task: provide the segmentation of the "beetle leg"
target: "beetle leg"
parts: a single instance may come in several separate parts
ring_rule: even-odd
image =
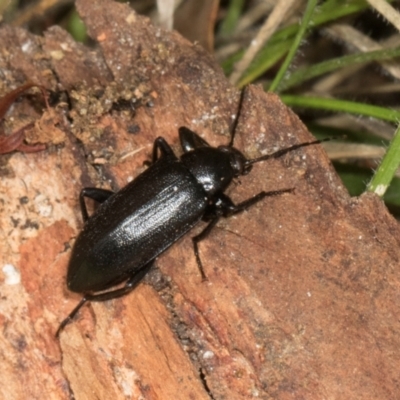
[[[165,156],[169,156],[176,159],[176,157],[173,151],[169,145],[163,137],[158,137],[155,141],[154,143],[152,157],[152,161],[153,165],[159,158],[158,154],[158,150],[160,150],[160,157]]]
[[[71,322],[76,315],[80,309],[88,300],[85,295],[78,304],[68,316],[68,317],[63,320],[59,326],[56,332],[55,337],[58,338],[60,333],[65,327],[67,324]]]
[[[68,316],[61,323],[55,335],[57,337],[59,337],[60,332],[64,329],[66,325],[70,323],[84,304],[88,302],[93,301],[100,302],[109,300],[123,296],[127,294],[136,288],[136,287],[148,272],[153,265],[155,260],[152,260],[138,271],[134,272],[128,279],[123,287],[118,289],[100,293],[96,294],[85,294],[81,300],[78,304]]]
[[[144,266],[137,271],[131,274],[131,275],[123,287],[113,290],[96,294],[85,294],[86,301],[91,301],[100,302],[109,300],[123,296],[127,294],[133,290],[140,282],[149,271],[154,263],[154,259]]]
[[[204,230],[197,235],[192,238],[193,246],[197,264],[202,277],[203,281],[207,280],[202,264],[199,253],[198,243],[207,237],[218,222],[219,218],[218,216],[214,216]]]
[[[263,191],[252,197],[238,204],[234,204],[230,198],[224,194],[219,195],[215,202],[209,206],[204,215],[202,220],[210,221],[204,230],[194,237],[192,239],[196,259],[203,281],[207,279],[202,264],[199,253],[198,243],[207,237],[218,222],[221,216],[226,217],[239,213],[249,208],[266,197],[280,195],[284,193],[289,193],[294,191],[294,188],[289,188],[275,191],[265,192]]]
[[[180,127],[179,130],[179,136],[182,149],[184,153],[195,150],[196,148],[205,147],[210,147],[210,145],[196,133],[188,128],[186,127]]]
[[[267,192],[263,191],[254,196],[235,205],[229,197],[223,194],[219,196],[218,200],[215,205],[217,209],[214,213],[219,213],[226,217],[239,213],[246,210],[266,197],[275,196],[280,195],[286,193],[292,193],[294,190],[294,188],[289,188],[273,191]]]
[[[97,188],[83,188],[80,193],[79,200],[81,208],[82,216],[84,222],[86,222],[89,218],[89,217],[85,201],[85,197],[91,198],[101,204],[102,203],[108,199],[114,192],[110,190],[103,189]]]

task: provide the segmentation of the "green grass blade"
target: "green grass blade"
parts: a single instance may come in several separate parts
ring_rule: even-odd
[[[227,13],[221,24],[220,31],[221,36],[227,36],[231,34],[235,29],[243,8],[244,0],[230,0],[230,1]]]
[[[318,109],[330,111],[335,111],[353,114],[375,118],[395,123],[400,122],[400,112],[377,106],[370,105],[362,103],[336,99],[319,97],[300,96],[292,95],[284,95],[280,97],[284,103],[289,106],[293,106]]]
[[[72,35],[75,40],[79,42],[84,42],[86,41],[88,37],[85,24],[78,14],[76,10],[74,10],[69,17],[67,25],[68,32]]]
[[[396,48],[392,49],[387,49],[354,54],[336,58],[322,62],[313,66],[301,68],[295,71],[286,79],[280,84],[278,88],[280,92],[302,83],[307,80],[344,67],[374,61],[380,61],[392,59],[400,56],[400,48]]]
[[[306,9],[299,29],[294,40],[285,60],[284,61],[274,79],[269,88],[270,91],[275,91],[284,77],[285,74],[294,57],[297,50],[300,45],[303,38],[309,25],[309,22],[316,6],[318,0],[308,0]]]
[[[359,196],[364,192],[367,185],[367,182],[371,180],[372,174],[372,170],[352,165],[345,165],[340,163],[334,162],[335,169],[338,173],[344,185],[345,185],[351,196]],[[399,212],[400,202],[400,179],[395,176],[391,182],[389,187],[384,196],[384,201],[392,212],[398,217],[400,216]]]
[[[391,182],[397,169],[398,169],[400,162],[400,125],[396,131],[387,151],[374,175],[367,188],[368,191],[376,193],[378,196],[383,197]]]
[[[337,162],[333,162],[336,171],[339,175],[343,183],[346,187],[351,197],[352,196],[358,196],[362,194],[365,190],[367,182],[371,179],[372,174],[371,170],[351,165],[342,164]]]
[[[254,68],[255,63],[250,66],[251,70],[247,70],[252,73],[246,73],[246,75],[242,78],[238,84],[238,87],[242,87],[252,82],[257,77],[277,63],[285,54],[288,50],[293,40],[294,39],[290,38],[286,40],[267,47],[262,50],[263,63],[261,69]],[[226,75],[228,75],[232,72],[234,63],[240,60],[245,51],[242,51],[238,57],[239,53],[231,57],[222,63],[222,67]],[[257,60],[260,58],[257,56]]]
[[[271,38],[267,46],[263,48],[240,80],[237,86],[242,87],[250,83],[263,74],[283,56],[290,48],[299,29],[299,24],[293,24],[276,32]],[[365,0],[353,0],[344,2],[343,0],[329,0],[317,7],[309,23],[309,27],[315,28],[331,21],[336,21],[337,19],[357,13],[369,7]],[[226,65],[230,64],[228,59]],[[279,53],[279,57],[275,56]]]

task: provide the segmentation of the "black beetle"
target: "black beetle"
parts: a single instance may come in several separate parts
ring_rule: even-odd
[[[80,194],[80,203],[85,224],[74,245],[67,273],[67,286],[72,292],[85,293],[83,298],[58,329],[56,335],[61,331],[87,301],[103,301],[124,295],[133,290],[149,270],[157,257],[202,220],[209,223],[202,232],[192,238],[196,260],[203,280],[206,278],[199,255],[198,243],[208,235],[221,217],[227,217],[245,210],[267,196],[273,196],[293,191],[293,188],[260,193],[238,204],[234,204],[224,192],[235,177],[249,173],[253,164],[283,155],[298,148],[320,143],[319,140],[298,144],[255,159],[248,159],[238,150],[233,147],[235,128],[232,133],[230,143],[224,146],[212,147],[198,135],[186,127],[180,127],[179,134],[183,154],[179,159],[164,138],[158,137],[154,142],[152,162],[149,168],[118,192],[94,188],[84,188]],[[90,218],[85,203],[84,197],[92,198],[101,204]],[[125,286],[109,291],[103,291],[125,281]]]

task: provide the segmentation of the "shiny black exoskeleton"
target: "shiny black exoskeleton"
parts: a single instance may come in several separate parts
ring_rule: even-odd
[[[179,131],[180,142],[184,153],[179,159],[161,136],[155,140],[153,151],[153,161],[150,167],[117,193],[107,190],[92,188],[84,188],[80,195],[80,203],[85,224],[73,247],[67,275],[67,286],[72,291],[85,294],[81,301],[59,327],[57,335],[87,301],[103,301],[124,295],[132,290],[147,273],[157,257],[202,220],[209,223],[204,230],[192,239],[197,262],[203,281],[206,277],[199,255],[198,243],[208,235],[221,217],[228,217],[244,210],[266,197],[294,191],[292,188],[268,192],[262,191],[253,197],[235,205],[224,192],[235,177],[249,173],[254,163],[281,156],[292,150],[321,142],[317,141],[298,144],[258,158],[249,160],[239,151],[233,147],[233,134],[229,145],[212,147],[198,135],[183,126]],[[85,203],[84,197],[92,198],[101,204],[94,214],[89,218]],[[126,281],[125,286],[115,289],[109,289],[117,284]]]

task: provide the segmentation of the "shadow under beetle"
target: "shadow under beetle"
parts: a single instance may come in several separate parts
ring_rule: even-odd
[[[195,256],[203,281],[206,277],[199,255],[198,243],[208,236],[221,217],[228,217],[247,209],[267,196],[274,196],[293,191],[293,188],[260,193],[238,204],[234,204],[224,192],[235,177],[248,174],[253,164],[273,158],[277,158],[299,148],[320,143],[318,140],[294,145],[254,159],[248,159],[238,150],[233,147],[235,128],[228,145],[212,147],[196,133],[185,127],[181,127],[178,132],[183,153],[179,159],[164,138],[158,137],[154,143],[152,158],[152,163],[149,168],[118,192],[94,188],[84,188],[80,194],[80,203],[85,224],[74,245],[67,273],[67,286],[72,292],[85,293],[80,302],[58,328],[56,337],[87,301],[103,301],[122,296],[132,291],[150,269],[157,257],[202,220],[209,223],[204,230],[192,238]],[[89,218],[85,203],[86,196],[102,204]],[[99,293],[95,292],[107,290],[126,280],[126,284],[122,287]]]

